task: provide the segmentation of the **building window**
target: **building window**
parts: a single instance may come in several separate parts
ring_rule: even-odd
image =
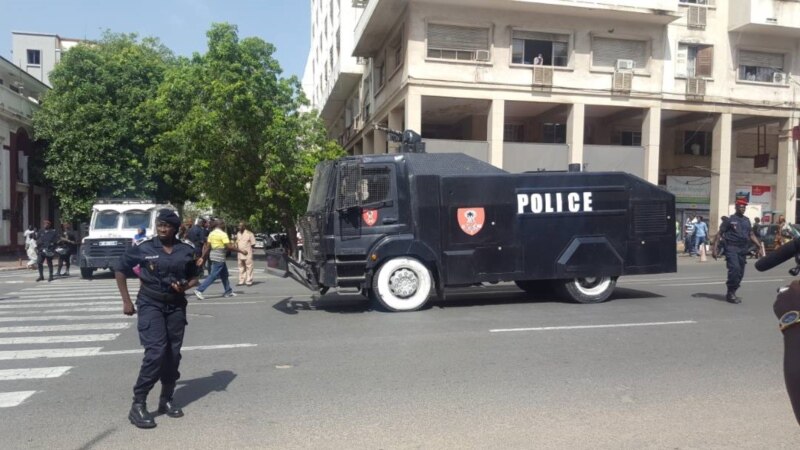
[[[545,123],[543,126],[543,143],[552,143],[561,144],[566,143],[566,124],[558,123]]]
[[[641,131],[617,131],[612,138],[612,145],[629,146],[641,146]]]
[[[783,84],[785,79],[783,70],[784,66],[784,54],[767,53],[743,50],[740,50],[738,60],[739,71],[738,76],[740,80],[754,81],[759,82],[772,83],[777,82]]]
[[[633,60],[636,68],[645,68],[649,58],[647,41],[632,40],[595,37],[592,42],[592,65],[598,67],[615,67],[618,60]]]
[[[504,124],[504,142],[524,142],[524,126],[520,124]]]
[[[687,4],[706,5],[711,5],[713,4],[713,0],[679,0],[679,3]]]
[[[711,133],[703,131],[684,131],[683,148],[683,154],[698,156],[709,156],[711,153],[711,148],[712,144]]]
[[[676,76],[692,78],[697,77],[712,77],[713,73],[713,46],[705,45],[683,44],[679,44],[676,60]]]
[[[555,66],[563,67],[568,65],[568,58],[569,36],[565,35],[520,31],[513,31],[512,38],[512,63],[517,64],[523,64]]]
[[[374,77],[376,85],[376,89],[380,89],[385,84],[386,78],[386,66],[384,61],[379,61],[381,62],[376,62],[374,70]]]
[[[427,35],[427,56],[430,58],[472,61],[488,59],[488,53],[490,49],[489,28],[471,27],[435,24],[428,24]]]
[[[41,63],[41,57],[40,50],[34,50],[28,49],[27,52],[27,64],[30,65],[40,65]]]

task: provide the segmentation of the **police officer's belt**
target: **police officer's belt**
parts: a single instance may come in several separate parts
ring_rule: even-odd
[[[140,285],[140,292],[146,296],[155,300],[160,301],[166,303],[176,303],[185,300],[185,294],[181,293],[166,293],[157,291],[149,288],[144,285]]]

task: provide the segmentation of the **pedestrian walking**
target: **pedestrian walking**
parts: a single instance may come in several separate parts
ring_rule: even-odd
[[[684,240],[685,248],[684,253],[690,254],[690,256],[694,254],[693,244],[694,242],[694,233],[695,225],[696,221],[694,215],[689,215],[686,220],[684,228]]]
[[[239,273],[239,279],[237,285],[241,286],[245,284],[250,287],[253,283],[253,273],[254,269],[253,256],[253,251],[256,241],[254,234],[248,228],[246,223],[242,221],[238,226],[238,231],[236,237],[236,245],[238,249],[246,251],[245,254],[239,253],[237,257]]]
[[[32,269],[36,268],[38,258],[36,248],[36,243],[37,233],[35,227],[31,224],[25,232],[24,231],[26,253],[28,257],[28,261],[26,265],[27,269]]]
[[[137,325],[140,342],[144,349],[144,356],[133,392],[133,401],[128,417],[131,423],[140,428],[151,428],[157,426],[154,418],[148,411],[146,404],[148,394],[157,382],[161,382],[158,412],[174,418],[183,417],[183,411],[172,402],[176,383],[180,377],[179,366],[186,323],[186,291],[197,284],[200,271],[192,244],[175,239],[180,223],[177,213],[169,209],[161,209],[158,214],[156,222],[156,236],[131,247],[119,260],[115,269],[115,277],[123,304],[123,313],[130,316],[138,313]],[[127,275],[137,266],[141,267],[139,289],[134,307],[127,287]]]
[[[697,217],[697,222],[694,228],[694,239],[693,246],[696,253],[701,253],[700,248],[701,245],[704,246],[708,235],[708,228],[707,224],[703,221],[703,217],[699,215]]]
[[[724,254],[726,259],[727,273],[727,286],[726,301],[737,304],[741,303],[741,299],[735,295],[744,275],[747,254],[751,242],[758,246],[759,242],[752,231],[750,219],[743,215],[747,205],[747,200],[739,198],[735,204],[735,214],[729,217],[727,221],[724,220],[714,241],[712,256],[716,259],[719,255],[720,240],[724,241]],[[759,247],[759,257],[764,256],[764,252]]]
[[[211,270],[209,276],[205,278],[201,284],[194,292],[195,296],[202,301],[205,298],[203,293],[218,277],[221,281],[224,289],[223,297],[232,297],[236,296],[229,284],[229,272],[226,263],[226,250],[238,252],[240,254],[247,255],[249,251],[239,249],[231,242],[225,230],[225,222],[220,219],[214,222],[214,230],[209,234],[203,255],[211,261]]]
[[[48,283],[53,281],[53,258],[55,254],[55,250],[56,244],[59,238],[58,234],[52,227],[52,222],[44,219],[42,229],[39,233],[36,241],[37,255],[37,262],[39,277],[35,280],[38,282],[44,280],[43,269],[44,264],[46,261],[49,271]]]
[[[62,223],[62,232],[58,241],[56,251],[59,258],[56,276],[62,276],[62,267],[66,265],[66,270],[63,274],[63,276],[69,276],[69,270],[70,268],[72,255],[77,254],[77,238],[75,234],[68,223]]]
[[[205,229],[206,225],[206,220],[200,217],[196,223],[190,227],[186,234],[186,239],[194,245],[196,255],[198,258],[202,256],[207,234]]]

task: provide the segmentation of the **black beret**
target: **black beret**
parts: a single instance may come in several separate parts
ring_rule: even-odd
[[[167,223],[177,230],[181,225],[180,219],[174,210],[165,208],[158,211],[157,221],[165,222]]]

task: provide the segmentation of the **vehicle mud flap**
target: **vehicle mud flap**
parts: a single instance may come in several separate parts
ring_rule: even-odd
[[[304,265],[289,257],[287,253],[281,249],[267,252],[267,266],[264,270],[269,274],[283,278],[290,278],[312,291],[319,291],[319,284],[313,279],[313,275],[308,271]]]

